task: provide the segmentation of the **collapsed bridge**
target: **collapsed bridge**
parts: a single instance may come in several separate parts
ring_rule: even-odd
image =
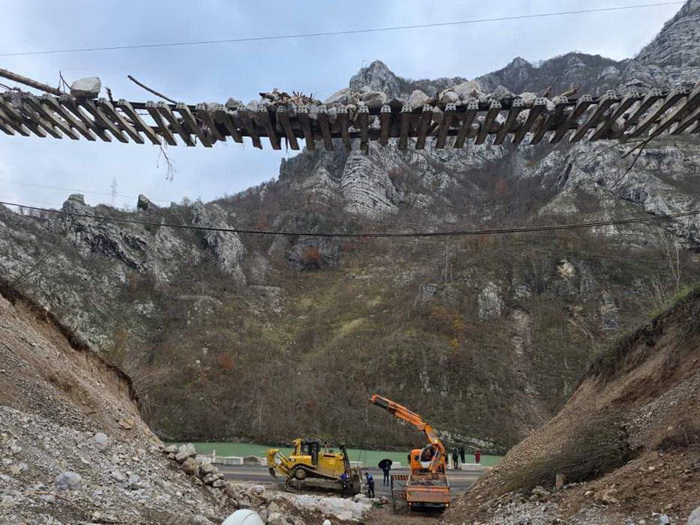
[[[374,141],[384,145],[396,138],[399,150],[433,148],[462,148],[467,144],[529,144],[608,140],[649,140],[663,134],[698,134],[700,130],[700,86],[693,89],[683,88],[627,93],[623,95],[610,91],[599,97],[585,95],[572,99],[566,96],[480,100],[413,106],[397,98],[374,108],[360,102],[353,104],[260,104],[253,107],[233,104],[196,104],[156,102],[137,102],[49,93],[41,95],[15,90],[0,93],[0,132],[11,135],[93,140],[144,143],[211,147],[230,138],[233,142],[243,143],[248,139],[254,147],[262,149],[265,141],[276,151],[284,145],[299,151],[301,139],[309,151],[321,147],[328,151],[341,147],[350,150],[356,142],[363,151]]]

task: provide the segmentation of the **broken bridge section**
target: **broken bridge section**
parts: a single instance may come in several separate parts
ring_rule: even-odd
[[[304,105],[262,104],[253,109],[243,106],[154,102],[135,102],[49,94],[40,95],[14,90],[0,94],[0,132],[12,136],[32,136],[94,141],[163,145],[212,146],[229,138],[238,144],[248,140],[259,150],[268,142],[272,149],[279,150],[286,144],[293,150],[300,150],[302,140],[308,150],[358,147],[366,151],[370,141],[385,145],[395,138],[400,150],[425,148],[429,140],[434,148],[461,148],[468,144],[528,144],[608,140],[649,140],[663,134],[698,134],[700,130],[700,86],[692,89],[655,90],[619,95],[611,91],[600,97],[586,95],[573,99],[562,96],[524,101],[520,98],[502,101],[470,102],[466,104],[427,105],[413,109],[408,104],[396,99],[380,107],[371,108],[363,104]]]

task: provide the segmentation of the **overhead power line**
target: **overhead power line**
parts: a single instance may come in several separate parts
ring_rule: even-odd
[[[109,217],[30,206],[9,202],[0,201],[0,205],[11,206],[61,215],[117,223],[137,224],[147,226],[163,227],[186,230],[207,231],[228,233],[276,236],[342,238],[417,238],[440,237],[462,237],[513,234],[594,228],[608,226],[613,226],[671,220],[680,218],[700,215],[700,209],[676,214],[635,217],[623,219],[594,221],[566,224],[545,225],[513,228],[503,228],[468,230],[456,230],[432,232],[378,232],[356,233],[326,233],[279,231],[238,228],[225,228],[178,224],[113,217]]]
[[[0,53],[0,57],[8,57],[70,53],[80,53],[140,49],[146,49],[211,45],[237,43],[282,40],[302,38],[312,38],[385,32],[465,25],[496,22],[584,14],[638,9],[676,5],[686,3],[683,1],[670,1],[644,4],[575,10],[555,12],[497,17],[433,23],[383,27],[336,31],[250,37],[207,40],[142,44],[120,45],[100,47],[73,48],[63,49]]]
[[[8,179],[0,179],[0,182],[24,186],[41,188],[58,191],[62,191],[105,196],[111,196],[113,192],[103,192],[79,189],[56,186],[14,180]],[[137,199],[137,196],[127,195],[116,192],[116,196],[131,199]],[[168,203],[173,202],[170,200],[152,198],[148,197],[151,201]]]

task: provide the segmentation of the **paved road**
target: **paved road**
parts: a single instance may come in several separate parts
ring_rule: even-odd
[[[281,481],[275,481],[269,474],[267,467],[251,465],[218,465],[221,470],[229,480],[250,482],[268,485],[277,485],[282,486]],[[450,470],[447,475],[454,495],[466,491],[481,474],[481,470],[459,471]],[[373,468],[362,470],[369,470],[375,479],[377,495],[389,495],[389,487],[382,486],[382,475],[379,469]],[[397,469],[392,472],[399,474],[409,472],[405,469]]]

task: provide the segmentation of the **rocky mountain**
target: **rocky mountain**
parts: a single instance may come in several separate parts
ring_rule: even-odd
[[[207,231],[197,227],[268,229],[316,233],[476,229],[667,214],[695,209],[699,195],[700,137],[663,137],[644,147],[631,170],[626,145],[597,143],[526,146],[469,146],[461,150],[408,150],[372,145],[369,151],[303,152],[281,164],[279,178],[230,198],[158,208],[143,198],[136,213],[86,205],[78,194],[68,198],[62,210],[80,216],[0,211],[0,271],[4,281],[33,298],[132,377],[146,418],[157,434],[175,439],[242,438],[273,441],[314,433],[366,446],[419,444],[414,433],[389,424],[365,402],[371,393],[380,392],[408,404],[445,432],[451,443],[478,442],[481,447],[504,451],[544,423],[561,407],[596,354],[619,332],[644,320],[699,276],[700,223],[697,215],[668,221],[506,236],[399,239],[264,236]],[[535,66],[519,59],[473,83],[484,92],[563,91],[577,85],[582,93],[691,83],[700,76],[699,2],[692,0],[637,57],[620,62],[573,52]],[[417,89],[431,96],[464,79],[406,80],[376,61],[349,80],[352,91],[381,90],[384,98],[409,98]],[[145,220],[162,226],[105,221],[93,216]]]

